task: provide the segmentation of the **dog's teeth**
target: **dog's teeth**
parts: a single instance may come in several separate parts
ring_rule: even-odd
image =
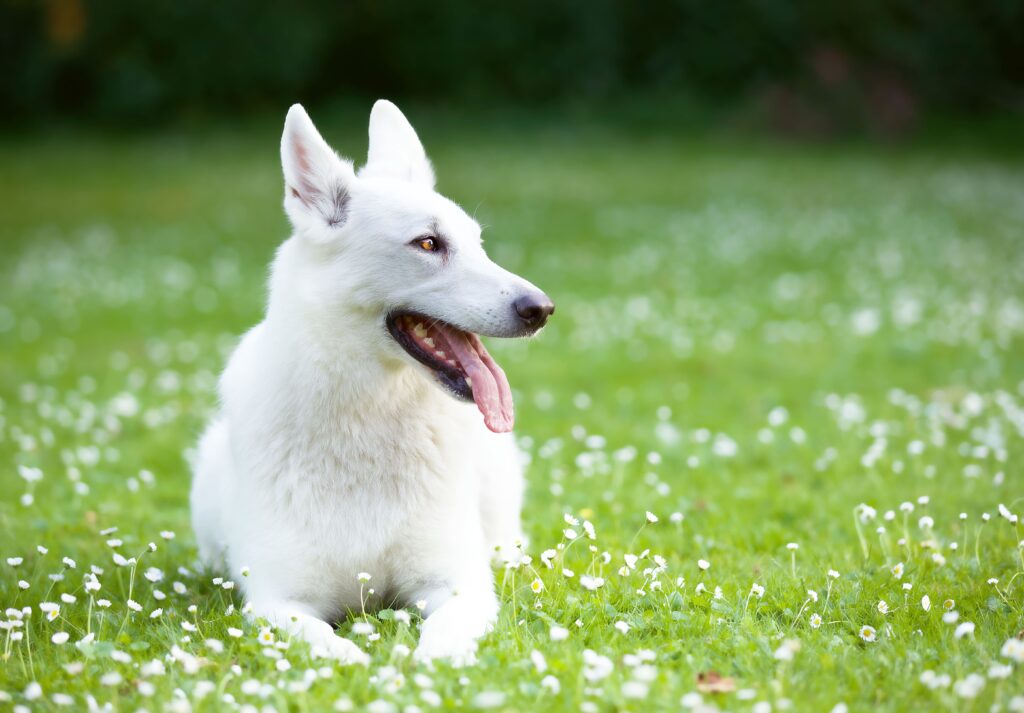
[[[416,323],[413,330],[416,336],[422,338],[426,337],[427,333],[425,326],[421,323]]]
[[[435,347],[435,343],[433,339],[428,337],[423,339],[424,342],[428,347],[433,348]]]
[[[468,387],[472,388],[472,382],[471,378],[467,376],[468,377],[464,377],[466,383]]]
[[[437,350],[435,353],[436,356],[441,359],[445,359],[446,355],[444,351]]]
[[[457,367],[458,366],[456,361],[451,359],[448,359],[446,363],[451,366],[453,367]]]

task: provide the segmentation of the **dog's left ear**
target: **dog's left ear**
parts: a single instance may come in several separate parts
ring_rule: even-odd
[[[383,99],[377,101],[372,108],[369,125],[369,147],[367,164],[360,170],[360,177],[384,177],[407,181],[433,189],[435,182],[434,172],[423,147],[413,127],[394,103]]]

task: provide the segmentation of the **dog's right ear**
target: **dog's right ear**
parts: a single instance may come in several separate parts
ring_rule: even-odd
[[[285,210],[296,230],[308,233],[315,238],[328,239],[331,229],[342,226],[347,220],[351,188],[356,178],[352,163],[339,157],[322,138],[302,106],[296,103],[290,109],[286,118],[281,144],[281,156],[285,182]]]

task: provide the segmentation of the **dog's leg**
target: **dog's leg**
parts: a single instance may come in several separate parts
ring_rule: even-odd
[[[490,630],[498,611],[498,601],[493,589],[491,573],[488,566],[458,586],[443,586],[428,588],[420,591],[413,601],[426,601],[424,611],[426,618],[421,629],[420,642],[415,652],[416,660],[427,661],[437,658],[447,658],[456,666],[471,664],[475,659],[477,640]]]
[[[252,618],[265,618],[273,626],[305,641],[311,645],[313,655],[337,659],[340,663],[368,665],[370,657],[351,641],[335,634],[333,627],[328,623],[314,615],[308,607],[298,602],[280,601],[276,602],[253,603]]]

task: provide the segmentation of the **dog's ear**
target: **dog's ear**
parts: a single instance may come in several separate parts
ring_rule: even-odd
[[[285,210],[297,231],[305,229],[315,235],[325,235],[325,229],[341,226],[347,219],[351,187],[355,180],[352,163],[339,157],[322,138],[302,106],[296,103],[290,109],[286,118],[281,144],[281,156],[285,182]]]
[[[377,101],[372,108],[369,125],[369,147],[367,164],[360,170],[360,175],[386,177],[412,182],[433,189],[435,181],[434,172],[423,147],[414,129],[396,105],[384,99]]]

